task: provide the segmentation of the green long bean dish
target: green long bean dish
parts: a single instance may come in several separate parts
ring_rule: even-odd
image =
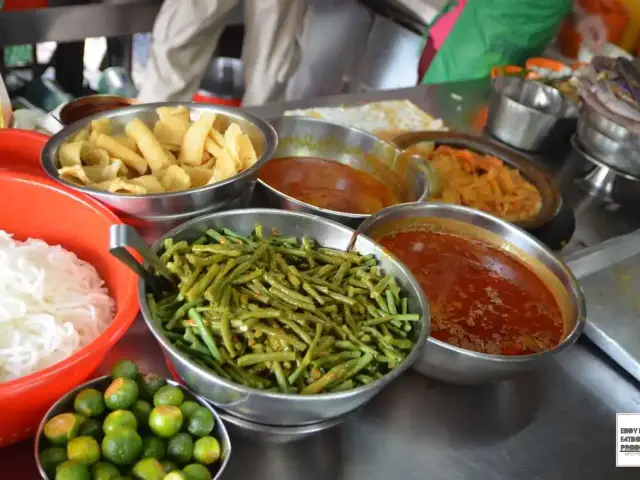
[[[375,381],[397,366],[411,351],[420,316],[407,311],[408,302],[394,277],[384,273],[373,256],[321,247],[309,238],[284,237],[272,231],[267,237],[261,225],[256,225],[252,235],[245,237],[227,229],[208,230],[205,236],[193,242],[166,240],[159,256],[168,269],[179,278],[178,292],[147,296],[148,306],[152,316],[161,322],[166,337],[180,350],[221,377],[248,387],[270,391],[305,395],[349,390]]]

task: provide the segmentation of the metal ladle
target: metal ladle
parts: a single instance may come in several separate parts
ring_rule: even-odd
[[[123,224],[118,224],[110,226],[110,237],[109,252],[121,261],[143,279],[150,290],[157,294],[163,292],[173,292],[178,290],[174,277],[172,274],[155,254],[150,250],[148,246],[133,227]],[[128,249],[136,251],[142,258],[145,263],[140,263]]]

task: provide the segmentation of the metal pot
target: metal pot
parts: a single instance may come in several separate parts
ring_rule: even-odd
[[[629,146],[636,149],[640,148],[640,136],[602,114],[587,102],[582,102],[580,109],[580,118],[586,120],[594,129],[615,141],[623,145]]]
[[[425,200],[428,196],[430,172],[427,165],[407,155],[395,146],[365,131],[314,118],[298,116],[287,116],[269,121],[277,132],[279,143],[273,157],[316,157],[341,163],[369,173],[389,187],[404,202]],[[259,178],[257,192],[266,206],[315,214],[355,228],[370,215],[341,212],[318,207],[290,197]]]
[[[599,114],[588,114],[579,116],[577,138],[586,152],[597,158],[606,166],[636,177],[640,177],[640,143],[634,143],[630,137],[625,135],[623,131],[629,132],[623,127],[615,124]]]
[[[599,196],[605,200],[623,205],[637,205],[640,201],[640,176],[634,176],[621,170],[609,165],[601,159],[597,158],[583,146],[581,141],[575,135],[571,140],[572,146],[574,150],[586,163],[586,167],[577,180],[577,184],[591,194]]]
[[[556,89],[538,82],[511,76],[499,76],[493,80],[493,92],[490,98],[488,110],[487,131],[492,135],[503,142],[516,148],[529,151],[539,151],[552,146],[561,140],[566,139],[576,130],[577,106]]]
[[[158,232],[162,233],[191,218],[224,209],[241,207],[251,193],[262,165],[272,156],[277,144],[277,135],[271,126],[257,117],[234,109],[221,106],[186,103],[157,103],[131,106],[97,114],[74,123],[52,137],[45,146],[40,157],[44,170],[51,178],[74,190],[87,194],[106,204],[129,223],[137,227],[146,238],[151,238],[147,231],[153,231],[156,239]],[[193,117],[197,118],[201,112],[210,112],[229,121],[239,124],[243,131],[249,135],[258,156],[258,161],[250,168],[222,182],[188,190],[168,193],[141,195],[121,195],[76,185],[60,178],[56,167],[59,147],[82,129],[86,128],[93,119],[109,118],[112,122],[112,134],[123,134],[126,124],[136,117],[152,128],[158,117],[156,111],[157,107],[175,107],[185,105],[191,112]]]
[[[223,379],[208,369],[194,362],[167,339],[161,324],[151,316],[146,297],[146,286],[142,280],[139,284],[139,300],[145,321],[180,378],[192,389],[217,406],[240,418],[254,422],[275,426],[299,426],[328,421],[354,410],[366,403],[413,364],[421,354],[427,337],[430,323],[429,308],[423,293],[414,277],[405,266],[388,255],[381,247],[365,236],[357,236],[353,249],[363,254],[372,254],[377,258],[381,267],[388,273],[394,276],[407,295],[409,311],[420,314],[422,318],[414,332],[416,344],[404,361],[383,377],[374,382],[349,391],[311,395],[299,395],[268,392],[254,389]],[[281,235],[298,237],[305,236],[314,238],[320,246],[345,249],[352,239],[354,231],[342,225],[321,217],[298,212],[264,209],[249,209],[217,213],[194,219],[169,232],[151,247],[156,254],[161,248],[165,239],[195,241],[209,228],[228,228],[244,235],[250,234],[256,224],[260,223],[266,231],[277,230]]]
[[[452,204],[424,203],[399,205],[385,209],[362,224],[361,231],[375,240],[380,238],[408,220],[428,223],[429,218],[452,219],[451,228],[456,229],[455,223],[469,226],[490,237],[495,237],[506,243],[514,254],[526,256],[556,279],[561,291],[557,291],[558,301],[566,305],[565,331],[566,335],[560,344],[549,350],[537,354],[512,356],[485,354],[457,347],[429,337],[424,352],[413,368],[425,375],[446,382],[458,384],[480,384],[512,377],[539,366],[570,346],[577,340],[584,327],[586,315],[585,301],[579,285],[568,267],[541,243],[525,232],[511,224],[483,212]]]

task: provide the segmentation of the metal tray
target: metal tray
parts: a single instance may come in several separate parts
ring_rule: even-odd
[[[538,188],[542,197],[542,206],[539,212],[531,218],[514,223],[518,226],[525,229],[533,229],[541,227],[550,222],[558,213],[562,205],[562,197],[551,174],[525,156],[504,147],[496,142],[478,136],[448,132],[435,132],[425,131],[405,134],[395,138],[394,142],[400,149],[406,149],[413,145],[424,142],[431,142],[436,145],[446,145],[470,150],[480,153],[496,156],[512,167],[520,171],[522,176]]]
[[[640,229],[630,234],[612,239],[569,256],[565,260],[579,281],[587,301],[587,321],[584,332],[591,340],[624,369],[640,381]]]

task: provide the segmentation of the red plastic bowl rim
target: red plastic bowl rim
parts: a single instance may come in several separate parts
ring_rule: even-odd
[[[6,382],[0,382],[0,398],[13,393],[13,391],[32,387],[45,381],[50,377],[58,374],[60,370],[67,369],[81,362],[94,353],[96,343],[100,342],[104,351],[108,350],[128,329],[135,319],[139,307],[137,303],[137,283],[134,278],[135,274],[131,272],[132,280],[130,289],[127,293],[127,300],[120,306],[110,324],[98,337],[82,348],[63,360],[51,366],[23,377]],[[11,171],[0,171],[0,181],[4,179],[40,185],[54,190],[70,197],[92,209],[97,214],[115,224],[123,223],[117,216],[100,203],[85,195],[60,187],[51,180],[28,173]],[[123,322],[117,321],[124,317],[131,317]]]

